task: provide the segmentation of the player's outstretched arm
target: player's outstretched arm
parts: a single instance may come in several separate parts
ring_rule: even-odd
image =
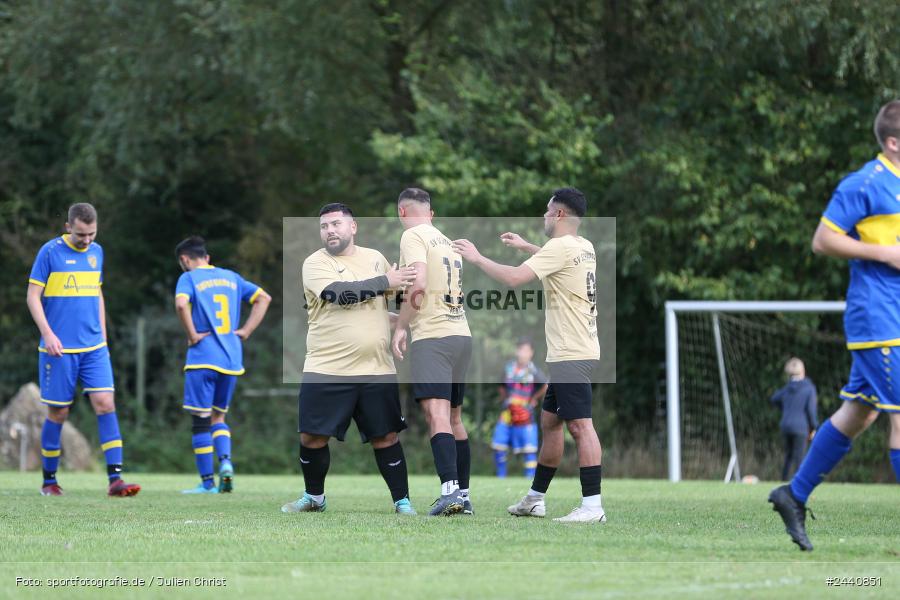
[[[821,222],[817,228],[812,241],[812,249],[814,253],[845,259],[857,259],[883,262],[895,268],[900,270],[900,245],[888,246],[866,243],[834,230]]]
[[[500,235],[501,241],[507,246],[534,255],[542,248],[527,241],[518,234],[511,232],[506,232]]]
[[[252,305],[251,311],[243,326],[235,330],[234,333],[243,340],[247,340],[259,325],[264,317],[272,300],[271,296],[261,289]]]
[[[512,287],[517,287],[536,279],[536,274],[527,265],[523,264],[518,266],[502,265],[482,255],[474,244],[468,240],[460,239],[452,242],[453,249],[467,261],[478,267],[493,279]]]
[[[46,317],[41,300],[44,288],[39,285],[33,283],[29,283],[27,291],[27,296],[26,300],[29,311],[43,338],[45,348],[50,356],[58,357],[62,355],[63,346],[52,330]]]
[[[198,333],[194,326],[191,311],[190,300],[186,294],[177,294],[175,300],[175,306],[177,315],[182,326],[188,337],[188,345],[192,346],[198,343],[204,338],[211,334],[208,332]]]

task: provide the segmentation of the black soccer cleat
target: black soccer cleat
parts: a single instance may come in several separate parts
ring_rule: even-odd
[[[435,500],[429,513],[429,516],[450,516],[462,512],[464,507],[464,501],[457,491],[449,494],[442,495]]]
[[[802,551],[812,551],[813,547],[807,535],[805,528],[806,511],[808,510],[804,504],[795,499],[790,490],[790,485],[784,485],[773,489],[767,501],[773,504],[773,510],[779,513],[793,542],[797,544]]]

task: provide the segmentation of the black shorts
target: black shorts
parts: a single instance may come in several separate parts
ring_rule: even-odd
[[[472,352],[472,342],[470,336],[448,336],[441,338],[432,338],[414,341],[410,346],[412,390],[415,401],[432,398],[448,399],[453,407],[462,406],[466,375]]]
[[[363,443],[407,428],[400,404],[398,383],[395,375],[363,376],[334,376],[311,373],[304,373],[299,396],[299,416],[301,433],[334,437],[343,442],[352,417],[356,423]]]
[[[561,419],[567,421],[575,419],[592,418],[592,395],[591,374],[598,361],[591,360],[548,362],[549,378],[550,382],[542,406],[543,410],[554,413]]]

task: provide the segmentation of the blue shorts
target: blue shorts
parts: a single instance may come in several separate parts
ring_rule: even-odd
[[[52,407],[66,407],[71,405],[74,400],[77,382],[81,382],[83,392],[87,395],[94,392],[114,392],[114,382],[109,351],[107,345],[95,350],[78,353],[67,353],[55,358],[44,352],[39,352],[39,377],[41,393],[41,402]]]
[[[892,412],[900,412],[900,385],[893,387],[893,377],[900,374],[897,368],[900,364],[900,347],[882,347],[869,349],[851,351],[852,359],[852,364],[849,382],[841,389],[840,396],[843,400],[863,402],[881,411]]]
[[[536,424],[520,425],[511,425],[501,421],[496,424],[493,435],[491,446],[494,449],[500,451],[512,450],[514,454],[527,453],[533,453],[538,451],[538,432]]]
[[[190,369],[185,371],[184,398],[183,408],[193,413],[201,413],[208,412],[212,409],[222,413],[227,413],[237,380],[237,376],[224,374],[210,369]]]

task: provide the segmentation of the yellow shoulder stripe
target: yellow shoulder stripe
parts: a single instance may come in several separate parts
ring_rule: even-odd
[[[838,226],[833,222],[824,216],[821,217],[821,222],[829,228],[838,233],[842,234],[846,234],[847,232]]]

